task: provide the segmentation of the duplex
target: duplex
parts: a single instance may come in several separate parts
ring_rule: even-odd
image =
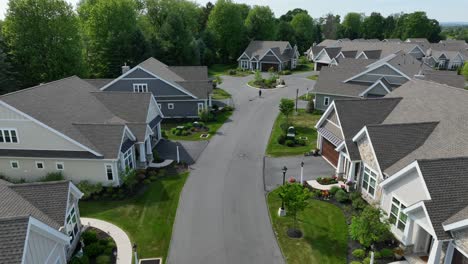
[[[70,258],[80,240],[80,235],[82,228],[78,203],[83,194],[69,181],[25,184],[10,184],[0,179],[0,263],[18,264],[35,263],[44,263],[65,264]]]
[[[465,136],[468,92],[459,88],[424,80],[412,79],[382,98],[372,99],[353,99],[335,100],[316,125],[319,134],[317,143],[325,159],[335,166],[337,174],[354,183],[356,190],[362,192],[362,197],[372,205],[381,208],[392,224],[391,231],[405,249],[405,258],[413,264],[425,260],[429,263],[465,263],[468,259],[468,197],[465,193],[468,186],[468,142]]]
[[[164,116],[152,94],[148,92],[115,92],[101,91],[86,81],[74,76],[0,96],[0,174],[15,180],[36,181],[51,172],[61,172],[66,179],[76,182],[85,180],[106,185],[120,185],[122,172],[127,168],[146,168],[153,158],[152,150],[161,138],[160,122]]]
[[[288,69],[295,69],[297,65],[297,61],[300,55],[296,44],[294,47],[287,41],[251,41],[245,50],[237,60],[239,64],[239,68],[254,71],[258,70],[262,71],[266,71],[273,69],[276,71],[280,71]]]

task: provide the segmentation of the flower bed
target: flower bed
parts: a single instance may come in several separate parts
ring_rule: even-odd
[[[320,177],[316,179],[319,184],[323,185],[327,185],[336,184],[338,183],[338,179],[335,177]]]

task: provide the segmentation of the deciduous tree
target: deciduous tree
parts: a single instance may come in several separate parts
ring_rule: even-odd
[[[279,109],[280,111],[285,117],[287,125],[289,125],[289,117],[292,113],[294,110],[294,106],[295,104],[293,100],[291,99],[286,98],[282,98],[280,102]]]
[[[369,16],[364,18],[364,20],[362,24],[362,33],[364,38],[371,39],[384,39],[385,19],[380,13],[374,12]]]
[[[304,51],[308,49],[314,41],[316,41],[318,38],[315,25],[313,19],[307,13],[301,12],[294,16],[291,22],[291,25],[294,30],[296,39],[297,45],[300,51]]]
[[[381,211],[371,206],[367,206],[361,213],[357,215],[352,217],[352,221],[350,227],[350,234],[351,238],[359,241],[363,246],[368,247],[374,243],[382,241],[388,238],[390,234],[390,229],[388,221],[381,221]]]
[[[248,37],[253,40],[274,40],[276,33],[276,21],[273,13],[268,6],[255,6],[250,10],[245,22]]]
[[[361,14],[352,12],[347,14],[344,18],[342,25],[342,37],[353,39],[360,38],[361,36],[361,30],[362,20],[363,18]]]
[[[281,186],[279,193],[280,198],[284,201],[287,212],[287,216],[288,215],[293,217],[293,229],[297,230],[297,214],[303,211],[307,207],[310,196],[310,191],[302,186],[298,183],[289,183]]]

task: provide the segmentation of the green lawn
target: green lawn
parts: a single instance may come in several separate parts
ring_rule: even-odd
[[[215,88],[217,89],[213,89],[213,94],[212,99],[218,100],[227,99],[228,99],[232,97],[231,94],[221,88]]]
[[[310,62],[306,64],[298,64],[297,67],[293,70],[291,71],[294,73],[310,71],[314,71],[314,63]]]
[[[306,94],[308,93],[304,94],[300,96],[299,95],[299,100],[308,101],[311,99],[313,99],[315,96],[315,94],[311,93]]]
[[[330,264],[337,264],[346,263],[347,245],[347,226],[345,221],[345,217],[340,208],[328,203],[311,199],[309,205],[302,213],[298,214],[298,226],[304,234],[303,238],[297,239],[292,239],[287,236],[286,232],[292,225],[292,218],[288,216],[280,218],[277,214],[278,209],[281,205],[281,200],[278,195],[278,189],[268,194],[268,204],[274,230],[280,246],[288,264],[307,264],[311,263]]]
[[[88,217],[100,219],[111,222],[124,230],[129,236],[132,243],[137,243],[139,258],[162,257],[166,259],[171,238],[173,225],[178,204],[180,193],[189,174],[190,173],[186,172],[181,174],[162,177],[150,184],[145,192],[134,197],[118,201],[80,201],[80,212],[82,217]]]
[[[318,75],[310,75],[312,76],[308,76],[307,79],[313,80],[317,80],[318,79]]]
[[[235,70],[238,68],[238,64],[216,64],[209,66],[208,71],[209,76],[213,77],[216,76],[227,75],[237,77],[243,77],[252,74],[252,72],[248,71],[236,71],[236,75],[231,75],[229,74],[229,70]]]
[[[161,128],[166,134],[168,139],[173,141],[184,140],[192,141],[207,140],[200,138],[200,135],[207,132],[197,132],[187,136],[177,136],[171,133],[171,129],[178,126],[183,125],[188,122],[181,123],[169,122],[167,123],[162,123]],[[209,128],[208,134],[210,134],[209,139],[216,134],[217,130],[227,121],[232,114],[232,111],[228,111],[226,112],[222,112],[218,114],[216,121],[209,122],[204,124]]]
[[[301,155],[316,148],[317,131],[314,127],[317,121],[320,119],[321,115],[317,113],[307,113],[304,109],[300,109],[297,115],[293,114],[290,116],[290,120],[295,128],[296,130],[296,136],[304,136],[308,137],[308,139],[305,146],[290,147],[283,145],[279,144],[277,141],[278,138],[283,132],[280,126],[285,121],[285,117],[280,113],[277,118],[273,126],[266,152],[267,155],[275,157],[295,155]]]

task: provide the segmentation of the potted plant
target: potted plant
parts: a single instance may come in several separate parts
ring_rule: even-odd
[[[396,260],[400,260],[402,259],[404,254],[404,250],[400,247],[398,247],[393,250],[394,254]]]

